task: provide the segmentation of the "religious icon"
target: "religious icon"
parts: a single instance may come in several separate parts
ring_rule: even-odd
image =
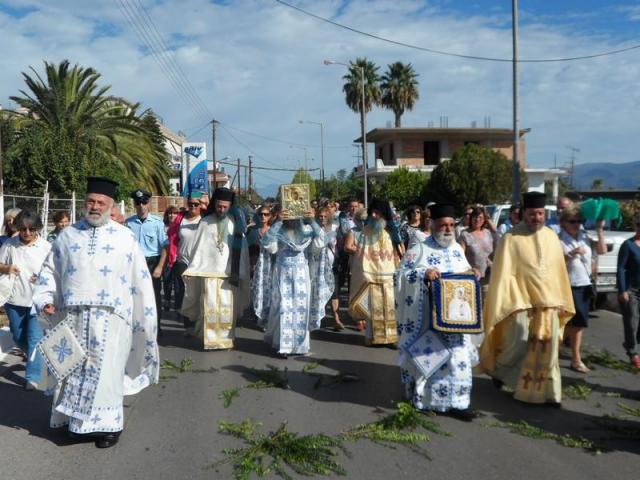
[[[303,218],[310,208],[310,201],[309,184],[288,184],[281,186],[281,192],[282,208],[287,211],[289,215],[289,219]]]
[[[441,278],[434,281],[432,286],[431,299],[433,314],[433,320],[432,325],[435,330],[452,333],[478,333],[482,331],[480,284],[473,274],[443,274]]]

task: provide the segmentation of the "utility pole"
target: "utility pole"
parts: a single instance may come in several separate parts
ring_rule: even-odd
[[[512,27],[513,59],[512,63],[513,73],[513,176],[512,199],[512,205],[517,205],[520,201],[520,164],[519,159],[520,155],[519,148],[519,129],[519,94],[518,85],[519,81],[518,62],[518,0],[512,0]]]
[[[240,164],[240,158],[238,158],[237,161],[237,173],[236,171],[237,179],[237,190],[238,196],[240,193],[241,183]]]
[[[574,173],[576,157],[576,153],[580,153],[580,149],[573,146],[569,146],[565,147],[567,148],[571,151],[570,162],[570,182],[571,188],[575,190],[574,179]]]
[[[253,186],[252,165],[252,155],[248,155],[249,165],[249,201],[251,202],[253,197],[252,196]]]
[[[216,172],[217,168],[216,161],[216,126],[218,122],[214,118],[211,123],[212,123],[212,149],[213,171],[213,189],[215,190],[217,187],[217,177]]]

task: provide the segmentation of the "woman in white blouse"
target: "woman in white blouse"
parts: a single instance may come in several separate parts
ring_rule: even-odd
[[[583,222],[579,206],[573,205],[562,211],[560,218],[561,231],[560,238],[563,248],[571,285],[576,312],[575,316],[570,320],[565,329],[565,337],[570,339],[572,352],[571,369],[580,373],[586,373],[590,371],[582,361],[580,351],[581,347],[583,330],[588,326],[589,306],[592,298],[592,247],[595,247],[598,254],[606,254],[606,245],[603,231],[604,221],[598,221],[596,228],[598,239],[597,243],[592,241],[581,227]]]
[[[34,390],[40,379],[42,367],[42,360],[39,354],[34,355],[35,348],[42,336],[42,330],[33,311],[33,288],[43,263],[51,248],[51,244],[39,235],[43,226],[40,217],[36,214],[28,210],[22,210],[16,217],[14,223],[19,235],[9,238],[0,249],[0,273],[4,277],[2,281],[8,281],[13,285],[6,300],[5,309],[8,317],[14,342],[27,354],[27,358],[24,389],[29,391]]]

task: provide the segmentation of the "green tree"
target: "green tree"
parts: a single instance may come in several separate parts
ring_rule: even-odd
[[[315,182],[309,173],[309,172],[302,168],[299,168],[295,173],[292,179],[291,183],[296,184],[303,184],[305,183],[309,185],[309,189],[310,199],[314,199],[316,196],[316,186]]]
[[[410,111],[414,108],[415,101],[419,99],[418,83],[417,78],[419,76],[415,71],[410,63],[396,62],[388,65],[388,69],[381,78],[381,102],[382,106],[393,111],[395,116],[395,128],[401,128],[401,118],[406,109]]]
[[[489,204],[509,202],[512,192],[513,162],[500,153],[489,148],[474,144],[468,144],[454,153],[451,159],[438,165],[432,173],[426,189],[425,196],[427,200],[453,203],[460,212],[465,205],[475,203]],[[526,174],[521,170],[521,192],[526,190]]]
[[[391,201],[398,210],[404,210],[409,204],[414,203],[423,204],[422,196],[429,180],[429,176],[421,172],[412,172],[402,167],[397,169],[388,175],[386,181],[384,188],[384,193],[386,198]]]
[[[604,180],[599,178],[593,180],[591,188],[593,190],[598,190],[602,189],[604,184]]]
[[[372,110],[373,105],[381,105],[381,100],[380,77],[378,73],[379,67],[365,58],[357,58],[355,62],[351,61],[348,73],[343,76],[344,83],[343,88],[345,95],[345,101],[348,107],[354,111],[360,113],[361,128],[364,124],[365,114]],[[364,100],[365,107],[363,111],[362,107],[362,73],[364,73]]]
[[[158,193],[167,193],[169,175],[166,153],[158,136],[159,126],[149,111],[138,114],[139,105],[108,95],[109,86],[98,87],[99,74],[93,68],[72,67],[67,60],[57,65],[45,62],[46,81],[31,67],[32,75],[22,72],[28,90],[20,90],[21,96],[9,97],[28,112],[17,120],[17,139],[8,155],[8,169],[13,175],[8,183],[15,182],[15,187],[29,191],[38,190],[48,180],[51,193],[61,195],[69,194],[73,189],[81,193],[84,189],[86,176],[106,171],[121,172],[121,177],[130,179]]]

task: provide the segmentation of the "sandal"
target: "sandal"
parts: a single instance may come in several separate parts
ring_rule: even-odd
[[[572,364],[570,365],[570,369],[576,372],[584,374],[589,373],[591,370],[582,362],[581,362],[577,364]]]

